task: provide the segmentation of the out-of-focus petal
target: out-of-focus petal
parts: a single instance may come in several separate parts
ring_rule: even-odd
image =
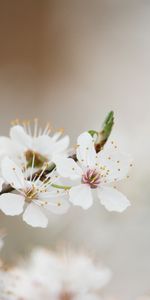
[[[24,149],[32,149],[32,137],[26,133],[23,127],[19,125],[17,125],[13,126],[10,130],[10,136],[13,141],[19,145]]]

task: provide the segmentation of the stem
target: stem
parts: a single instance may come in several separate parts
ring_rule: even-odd
[[[66,186],[54,184],[50,185],[55,188],[67,190],[71,189],[71,186]]]

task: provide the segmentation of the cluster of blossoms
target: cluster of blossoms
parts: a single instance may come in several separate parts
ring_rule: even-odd
[[[22,125],[17,124],[12,126],[10,130],[10,137],[0,137],[0,170],[1,174],[0,183],[0,208],[5,214],[13,216],[23,214],[23,220],[30,225],[36,227],[46,227],[48,223],[47,211],[58,214],[63,214],[67,212],[71,204],[79,206],[86,210],[93,205],[94,193],[99,198],[101,203],[109,211],[123,212],[130,204],[129,200],[111,184],[127,177],[132,161],[130,156],[123,153],[119,152],[114,142],[108,143],[106,137],[105,142],[96,131],[83,132],[77,139],[77,144],[71,156],[69,148],[69,136],[61,137],[62,132],[60,131],[52,135],[48,124],[43,132],[39,126],[36,119],[33,133],[28,122]],[[103,134],[109,124],[108,119],[102,132]]]
[[[101,289],[108,283],[111,278],[111,271],[107,268],[100,266],[96,266],[88,256],[84,255],[80,255],[66,254],[61,257],[46,250],[42,249],[38,249],[33,251],[30,259],[17,267],[7,271],[2,271],[3,279],[2,278],[3,286],[3,294],[1,291],[1,300],[40,300],[42,299],[47,300],[51,299],[56,300],[95,300],[102,299],[99,294]]]

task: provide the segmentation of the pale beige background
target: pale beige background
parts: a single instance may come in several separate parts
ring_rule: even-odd
[[[0,0],[0,120],[1,134],[8,134],[9,124],[11,120],[17,117],[24,119],[38,117],[44,125],[49,119],[55,128],[64,127],[71,136],[74,144],[76,136],[82,131],[91,128],[98,128],[106,113],[112,108],[115,112],[116,124],[113,135],[125,150],[131,152],[135,160],[135,166],[129,181],[119,186],[127,194],[132,203],[132,207],[123,214],[108,213],[98,203],[86,213],[77,207],[67,215],[60,218],[51,216],[49,228],[45,230],[35,230],[25,225],[20,218],[10,218],[0,215],[0,225],[6,227],[8,234],[6,245],[3,255],[13,260],[16,255],[26,253],[34,244],[51,246],[55,248],[62,243],[67,247],[72,247],[84,249],[103,261],[113,269],[114,277],[108,288],[108,293],[113,293],[125,299],[134,299],[137,295],[142,294],[150,289],[150,186],[149,182],[150,174],[149,162],[150,158],[150,66],[150,0],[97,0],[45,1],[31,0],[17,1]]]

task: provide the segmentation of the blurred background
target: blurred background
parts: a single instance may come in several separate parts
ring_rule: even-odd
[[[139,295],[150,290],[150,186],[149,182],[150,140],[149,130],[150,124],[150,0],[64,0],[60,1],[16,0],[0,0],[0,134],[8,136],[10,123],[14,118],[25,119],[31,119],[38,116],[43,126],[49,120],[55,129],[64,127],[66,132],[71,136],[71,141],[74,145],[78,134],[87,129],[98,129],[108,111],[113,109],[115,113],[115,126],[112,136],[124,150],[132,154],[135,164],[129,180],[121,184],[120,188],[128,197],[133,205],[123,214],[109,213],[97,202],[88,212],[76,207],[67,215],[60,217],[51,215],[48,229],[33,229],[25,224],[19,217],[13,218],[0,214],[0,227],[5,227],[8,234],[2,256],[12,262],[20,255],[28,254],[34,245],[45,245],[52,249],[73,248],[77,250],[81,249],[99,259],[112,269],[114,276],[106,291],[124,299],[134,299]]]

